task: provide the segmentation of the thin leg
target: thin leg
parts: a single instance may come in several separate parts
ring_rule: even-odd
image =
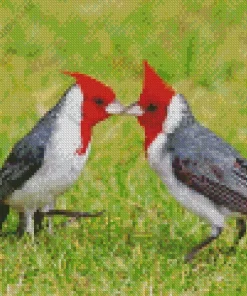
[[[34,230],[35,234],[39,232],[42,228],[43,229],[44,213],[39,210],[37,210],[34,214]]]
[[[236,248],[238,245],[240,241],[244,236],[246,233],[246,222],[245,220],[241,218],[237,218],[236,221],[236,226],[238,230],[238,234],[234,241],[233,245],[234,246],[230,247],[229,252],[236,252]]]
[[[34,239],[34,222],[33,217],[34,219],[34,214],[35,212],[31,210],[28,210],[24,212],[25,219],[26,221],[25,228],[25,232],[26,232],[31,235],[32,239]]]
[[[240,218],[239,217],[236,221],[236,225],[239,232],[238,233],[237,239],[236,239],[234,244],[237,245],[242,238],[243,238],[246,233],[246,221],[244,219]]]
[[[53,234],[53,220],[52,216],[48,216],[48,232],[49,234]],[[49,211],[54,209],[55,207],[55,201],[52,202],[43,209],[44,212],[49,212]]]
[[[222,227],[218,227],[214,226],[213,228],[212,226],[212,232],[210,236],[199,244],[194,247],[185,257],[185,262],[191,262],[191,261],[195,256],[198,252],[208,245],[217,238],[218,238],[220,234],[221,234],[223,229]]]
[[[6,220],[9,213],[9,205],[8,205],[1,203],[0,206],[0,231],[2,230],[2,226],[5,220]]]
[[[17,229],[17,233],[19,237],[23,236],[25,231],[26,221],[25,216],[23,212],[19,212],[19,224]]]
[[[40,209],[38,209],[34,214],[34,225],[35,233],[38,233],[42,228],[43,230],[44,224],[44,217],[47,212],[49,212],[49,210],[53,210],[55,206],[55,202],[53,202]],[[48,216],[48,231],[51,235],[53,232],[53,221],[51,216]]]

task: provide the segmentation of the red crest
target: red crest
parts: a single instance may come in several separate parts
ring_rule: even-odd
[[[74,72],[64,71],[61,73],[72,76],[74,79],[75,77],[76,82],[81,88],[84,94],[89,95],[93,94],[95,96],[103,97],[107,98],[110,102],[115,96],[115,95],[112,89],[108,86],[94,78],[88,75],[77,72]]]
[[[156,100],[156,101],[160,101],[169,103],[170,99],[175,95],[175,90],[163,80],[161,78],[155,71],[148,63],[146,60],[143,62],[144,68],[144,76],[143,89],[142,93],[140,97],[140,103],[145,105],[145,104],[149,103],[150,97]]]

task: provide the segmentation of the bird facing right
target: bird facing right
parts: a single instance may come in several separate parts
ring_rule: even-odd
[[[76,181],[79,177],[87,161],[90,151],[92,134],[94,126],[100,122],[106,119],[112,114],[121,114],[124,108],[115,98],[115,94],[110,87],[90,76],[76,72],[64,72],[76,79],[76,84],[72,85],[65,93],[56,105],[47,112],[24,137],[16,143],[7,157],[0,171],[0,231],[8,215],[10,206],[18,212],[19,212],[20,222],[18,230],[19,235],[23,235],[25,231],[34,237],[35,230],[36,226],[41,227],[43,216],[39,214],[47,213],[54,209],[56,198],[70,188]],[[69,211],[53,210],[62,214]],[[83,211],[80,216],[84,216]],[[51,232],[51,226],[48,231]]]
[[[247,215],[247,161],[231,146],[208,129],[201,125],[195,118],[185,98],[181,95],[176,93],[174,89],[161,79],[152,67],[145,60],[144,65],[144,82],[143,89],[138,102],[132,104],[126,108],[125,113],[136,116],[140,125],[145,129],[145,146],[146,156],[151,167],[160,177],[171,193],[183,206],[209,222],[211,226],[211,235],[193,248],[185,257],[186,262],[191,261],[199,251],[218,237],[224,228],[226,218],[232,215],[237,215],[237,224],[239,231],[237,242],[243,237],[246,231],[245,221],[243,215]]]

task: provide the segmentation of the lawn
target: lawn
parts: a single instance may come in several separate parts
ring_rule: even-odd
[[[15,142],[22,137],[49,108],[54,105],[73,80],[69,77],[61,74],[61,70],[79,71],[91,75],[113,87],[119,99],[126,105],[137,99],[141,91],[142,79],[142,60],[147,59],[160,75],[186,96],[197,118],[205,125],[229,142],[247,158],[247,135],[247,2],[240,0],[209,0],[123,1],[35,0],[31,1],[15,0],[2,0],[0,4],[0,152],[1,164]],[[180,206],[167,191],[165,187],[147,165],[143,151],[143,132],[134,118],[120,116],[111,118],[95,127],[90,158],[78,182],[67,192],[57,200],[57,207],[88,211],[107,210],[103,217],[81,220],[61,229],[59,223],[67,219],[55,218],[55,234],[51,236],[43,230],[33,242],[28,235],[19,240],[13,235],[0,238],[0,280],[2,288],[0,295],[111,295],[175,296],[180,295],[247,295],[247,241],[244,237],[235,252],[229,252],[236,233],[234,220],[230,220],[221,237],[196,257],[192,264],[184,264],[183,257],[189,249],[209,233],[210,229],[208,225]],[[13,210],[4,226],[4,232],[16,230],[18,219]]]

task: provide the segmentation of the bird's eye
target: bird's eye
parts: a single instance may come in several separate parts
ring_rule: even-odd
[[[158,107],[156,105],[152,104],[151,104],[145,109],[148,111],[152,112],[156,111]]]
[[[103,99],[99,98],[95,98],[94,100],[97,105],[103,105],[104,103]]]

